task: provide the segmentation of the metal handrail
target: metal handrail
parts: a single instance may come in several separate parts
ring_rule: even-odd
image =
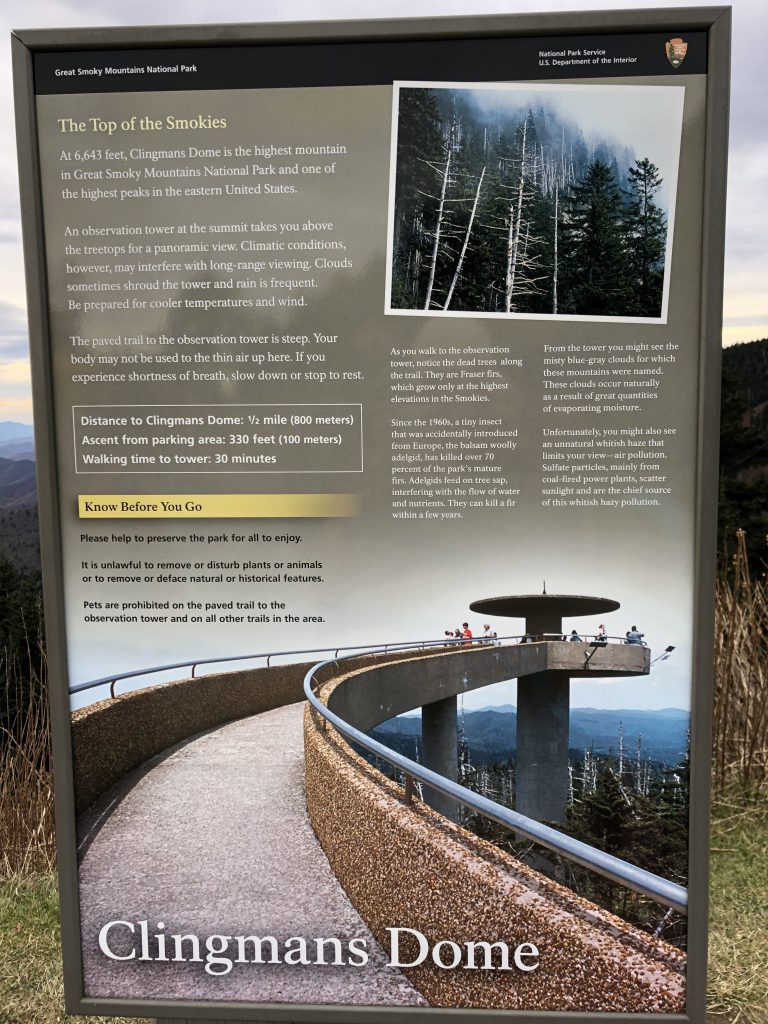
[[[283,651],[262,652],[251,654],[203,659],[199,658],[178,663],[156,666],[107,676],[75,685],[68,690],[71,695],[98,686],[110,684],[111,696],[115,697],[114,686],[118,681],[189,667],[191,668],[191,677],[194,678],[196,668],[203,665],[218,664],[266,658],[267,668],[272,657],[337,652],[344,650],[378,653],[382,651],[410,648],[416,649],[427,646],[447,644],[447,639],[439,641],[412,641],[401,644],[350,645],[338,647],[314,648]]]
[[[335,658],[342,651],[355,651],[359,654],[376,653],[433,647],[489,645],[514,640],[521,642],[528,634],[491,637],[480,635],[471,639],[463,638],[445,637],[435,640],[400,642],[396,643],[347,645],[332,647],[270,652],[203,659],[194,659],[176,663],[145,668],[107,676],[77,684],[67,690],[70,695],[103,685],[110,685],[110,697],[115,697],[115,686],[119,681],[190,667],[191,678],[195,678],[195,670],[200,666],[266,658],[266,667],[270,667],[270,659],[274,657],[335,652]],[[608,640],[624,643],[624,637],[607,637]],[[585,642],[589,634],[582,634]]]
[[[471,809],[580,865],[621,884],[685,915],[688,908],[688,893],[686,888],[612,855],[599,850],[473,792],[394,751],[347,723],[323,704],[315,694],[312,686],[316,672],[329,665],[346,660],[351,656],[320,662],[305,674],[304,691],[308,701],[321,718],[332,725],[344,736],[403,771],[407,780],[409,776]]]

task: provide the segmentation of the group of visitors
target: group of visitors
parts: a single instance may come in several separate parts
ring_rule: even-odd
[[[604,624],[600,624],[594,636],[594,642],[602,645],[608,643],[608,637],[605,626]],[[569,637],[563,636],[562,639],[574,642],[587,642],[586,638],[579,635],[576,629],[573,629]]]
[[[498,644],[499,642],[497,632],[491,630],[490,624],[484,624],[482,636],[475,641],[472,630],[467,622],[463,622],[461,626],[453,630],[448,629],[444,631],[445,637],[453,641],[463,641],[464,644],[469,645],[473,643]],[[452,646],[452,644],[448,644],[445,646]]]
[[[559,639],[563,641],[584,643],[589,641],[588,635],[583,636],[574,628],[569,635],[548,635],[542,638],[527,633],[520,639],[519,643],[531,643],[539,639]],[[638,630],[637,626],[633,625],[626,633],[623,643],[645,646],[643,633]],[[604,624],[600,624],[593,638],[593,642],[603,645],[608,643],[608,635]]]
[[[643,638],[645,634],[638,630],[637,626],[633,625],[630,630],[626,632],[624,644],[637,645],[645,646]]]
[[[464,622],[459,628],[445,630],[444,634],[447,640],[452,641],[445,646],[451,646],[458,641],[462,641],[463,645],[470,645],[474,643],[499,644],[498,633],[491,630],[490,624],[483,624],[483,634],[475,640],[471,629],[468,623]],[[638,630],[637,626],[633,625],[625,634],[624,644],[645,646],[644,634]],[[551,639],[583,643],[588,641],[573,628],[570,635],[552,636],[547,635],[544,639]],[[593,642],[603,645],[608,643],[608,635],[604,624],[600,624],[594,636]],[[527,632],[520,638],[519,643],[532,643],[541,638]]]
[[[635,624],[626,632],[624,642],[625,644],[645,646],[644,641],[644,633],[640,632]],[[597,632],[594,636],[594,642],[603,644],[607,644],[608,640],[606,629],[604,624],[600,624]],[[587,642],[578,633],[574,628],[571,633],[567,638],[565,636],[561,639],[576,642]]]

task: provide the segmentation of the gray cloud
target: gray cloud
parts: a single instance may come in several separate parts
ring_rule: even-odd
[[[367,4],[354,0],[263,0],[256,4],[249,0],[168,0],[161,5],[152,0],[45,0],[32,5],[25,0],[6,0],[0,11],[0,29],[8,34],[12,28],[177,24],[457,15],[516,13],[625,8],[655,9],[669,7],[668,0],[581,0],[518,0],[512,5],[506,0],[385,0]],[[768,64],[764,54],[768,9],[764,0],[733,0],[733,31],[728,223],[727,234],[726,294],[731,289],[741,303],[745,288],[754,292],[750,305],[761,302],[768,318],[768,283],[764,269],[768,228],[768,209],[764,201],[768,179],[768,135],[764,96],[768,94]],[[21,267],[22,259],[18,222],[17,178],[12,145],[0,153],[0,242],[4,245],[3,265]],[[0,134],[7,139],[13,139],[13,124],[10,63],[7,51],[0,58]],[[9,295],[9,285],[0,293],[13,300],[0,308],[0,345],[19,346],[22,334],[13,319],[24,296]],[[700,0],[678,0],[677,7],[698,6]]]
[[[26,311],[22,308],[0,300],[0,362],[4,363],[27,358],[29,350]]]

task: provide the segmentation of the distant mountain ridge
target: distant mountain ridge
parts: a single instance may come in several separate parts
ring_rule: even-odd
[[[26,439],[32,439],[34,436],[33,426],[12,421],[0,421],[0,444],[11,440]]]
[[[641,742],[641,758],[668,764],[678,764],[687,750],[690,715],[684,709],[670,708],[658,710],[573,708],[570,713],[569,746],[574,753],[581,754],[587,749],[599,754],[618,753],[621,726],[624,731],[624,753],[628,759],[636,755],[638,736]],[[498,707],[463,712],[460,722],[473,764],[492,764],[510,759],[515,755],[516,709],[508,704]],[[420,741],[421,721],[416,715],[389,720],[371,731],[371,736],[412,758]]]
[[[0,426],[0,458],[7,459],[25,459],[34,460],[34,432],[31,426],[11,421],[1,421]]]

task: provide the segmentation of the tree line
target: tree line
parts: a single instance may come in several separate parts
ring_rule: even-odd
[[[639,735],[630,740],[620,722],[615,751],[604,753],[589,748],[569,751],[567,814],[565,823],[550,823],[559,831],[681,885],[687,885],[689,846],[690,760],[688,748],[672,764],[651,759]],[[462,825],[479,836],[502,847],[524,862],[532,862],[583,897],[647,931],[656,932],[673,944],[685,949],[687,938],[686,921],[677,914],[668,915],[656,902],[550,851],[515,836],[513,831],[465,807],[460,810]],[[496,803],[514,810],[516,806],[516,764],[514,755],[491,762],[473,747],[467,735],[464,711],[458,715],[457,757],[459,782],[468,789]],[[423,758],[419,731],[381,734],[371,733],[391,748],[422,764]],[[358,754],[388,777],[405,784],[400,770],[361,747],[354,746]],[[421,784],[416,782],[416,793],[423,799]],[[542,855],[550,866],[540,863]]]
[[[744,551],[756,580],[765,581],[768,565],[768,338],[752,342],[724,348],[721,399],[719,521],[719,547],[722,569],[730,574],[732,570],[737,530],[745,530]]]
[[[572,754],[569,765],[569,793],[566,824],[554,826],[572,837],[684,886],[688,875],[688,826],[690,791],[690,765],[687,751],[676,765],[652,763],[643,752],[640,736],[632,749],[625,749],[623,729],[619,732],[617,753],[601,754],[586,749],[581,755]],[[552,865],[552,875],[580,895],[647,931],[659,931],[667,941],[684,948],[686,944],[686,921],[677,915],[666,916],[664,909],[653,901],[549,851],[545,855]],[[473,767],[460,739],[459,750],[462,781],[469,789],[514,809],[515,791],[515,762]],[[479,815],[467,814],[465,825],[475,833],[497,843],[525,861],[532,850],[543,851],[514,837],[513,833]]]
[[[633,161],[630,149],[588,143],[582,132],[542,107],[527,112],[479,108],[460,90],[401,89],[400,93],[394,207],[391,307],[409,309],[564,315],[657,317],[661,314],[667,227],[666,215],[657,201],[663,180],[648,156]]]
[[[44,653],[41,578],[38,570],[26,571],[17,567],[5,552],[0,551],[0,681],[0,733],[6,738],[15,732],[31,701],[38,699],[41,693],[41,665],[45,657]]]

